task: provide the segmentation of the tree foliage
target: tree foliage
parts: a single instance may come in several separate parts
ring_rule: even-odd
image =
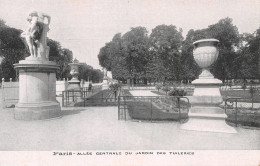
[[[181,54],[179,50],[180,50],[183,39],[182,34],[182,30],[177,30],[176,26],[170,25],[169,26],[165,25],[159,25],[153,29],[151,34],[150,37],[150,58],[149,65],[147,68],[147,72],[149,73],[153,73],[154,77],[157,81],[162,81],[164,82],[168,80],[180,80],[181,68],[180,60]]]
[[[182,30],[172,25],[159,25],[154,28],[149,36],[147,30],[143,27],[139,27],[133,28],[128,32],[121,36],[121,34],[116,34],[111,41],[101,48],[98,57],[101,66],[111,71],[114,78],[125,82],[125,80],[130,78],[135,82],[140,80],[146,84],[146,81],[161,82],[164,84],[166,82],[173,82],[183,80],[186,82],[196,79],[201,72],[200,68],[196,63],[193,56],[193,42],[201,39],[212,38],[218,39],[220,41],[218,46],[219,50],[219,56],[216,62],[211,67],[211,71],[214,76],[222,80],[231,79],[259,78],[259,44],[259,36],[260,32],[259,28],[254,34],[239,34],[237,27],[232,22],[232,18],[225,18],[220,20],[215,24],[210,25],[204,29],[195,30],[191,29],[187,34],[185,40],[182,36]]]
[[[83,79],[84,80],[90,80],[95,83],[101,82],[104,76],[103,72],[102,71],[98,69],[94,69],[92,66],[88,65],[85,63],[81,63],[81,65],[79,67],[79,80]]]
[[[3,20],[0,20],[0,57],[2,58],[1,67],[2,69],[2,73],[1,77],[7,79],[5,80],[9,80],[9,78],[16,79],[16,72],[15,72],[13,64],[17,63],[24,58],[29,55],[29,53],[22,39],[20,38],[21,30],[20,30],[7,26]]]
[[[73,58],[73,54],[72,51],[66,48],[62,48],[59,42],[56,41],[51,39],[49,39],[47,40],[47,44],[50,48],[49,55],[49,60],[57,63],[57,66],[58,64],[60,68],[61,69],[56,72],[56,76],[58,79],[69,78],[70,76],[69,71],[70,73],[69,63],[72,63]]]

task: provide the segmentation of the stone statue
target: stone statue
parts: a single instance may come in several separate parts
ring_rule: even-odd
[[[28,16],[27,20],[29,23],[27,29],[20,35],[25,38],[27,45],[28,45],[31,56],[29,57],[35,57],[39,58],[43,60],[48,59],[49,48],[46,41],[47,33],[49,30],[49,26],[51,19],[51,17],[41,12],[31,11]]]
[[[52,118],[61,117],[61,110],[59,102],[56,99],[56,73],[60,68],[55,62],[49,61],[49,48],[47,45],[47,33],[49,30],[49,26],[51,19],[48,15],[40,12],[34,11],[30,11],[27,19],[29,24],[27,29],[20,35],[25,38],[26,44],[24,44],[29,46],[30,56],[24,60],[20,60],[19,63],[14,64],[14,68],[19,72],[19,88],[19,94],[19,98],[18,102],[15,107],[14,114],[14,119],[25,120],[33,120],[48,119]]]

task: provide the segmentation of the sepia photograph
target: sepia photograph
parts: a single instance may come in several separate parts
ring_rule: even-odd
[[[260,166],[260,154],[260,0],[102,0],[0,0],[0,165],[44,166],[55,165],[71,165],[73,162],[78,165],[225,165]]]

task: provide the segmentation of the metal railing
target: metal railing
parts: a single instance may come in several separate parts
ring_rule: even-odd
[[[62,92],[62,106],[65,107],[76,106],[80,107],[93,106],[100,106],[117,105],[117,97],[120,93],[120,91],[115,93],[116,92],[109,90],[94,89],[90,90],[67,90]]]
[[[94,87],[93,85],[91,89],[88,89],[88,87],[82,87],[81,89],[84,91],[90,91],[90,90],[94,92],[102,90],[102,85],[95,85]]]
[[[155,90],[156,89],[155,86],[128,86],[126,85],[121,87],[122,89],[131,90]]]
[[[225,107],[224,105],[225,112],[227,115],[228,116],[227,121],[235,124],[236,128],[238,125],[238,124],[248,126],[260,126],[260,103],[252,102],[252,100],[251,98],[247,98],[231,97],[232,98],[227,98],[225,101]]]
[[[156,121],[163,121],[167,120],[171,121],[173,120],[181,122],[182,119],[186,119],[188,118],[188,114],[190,107],[190,103],[188,98],[187,97],[183,97],[177,96],[178,97],[160,96],[119,96],[118,99],[118,120],[133,120]]]

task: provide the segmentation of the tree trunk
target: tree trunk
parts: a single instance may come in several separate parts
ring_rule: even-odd
[[[135,77],[133,80],[133,84],[136,85],[136,81],[137,81]]]
[[[114,91],[115,96],[115,100],[117,100],[117,91]]]

